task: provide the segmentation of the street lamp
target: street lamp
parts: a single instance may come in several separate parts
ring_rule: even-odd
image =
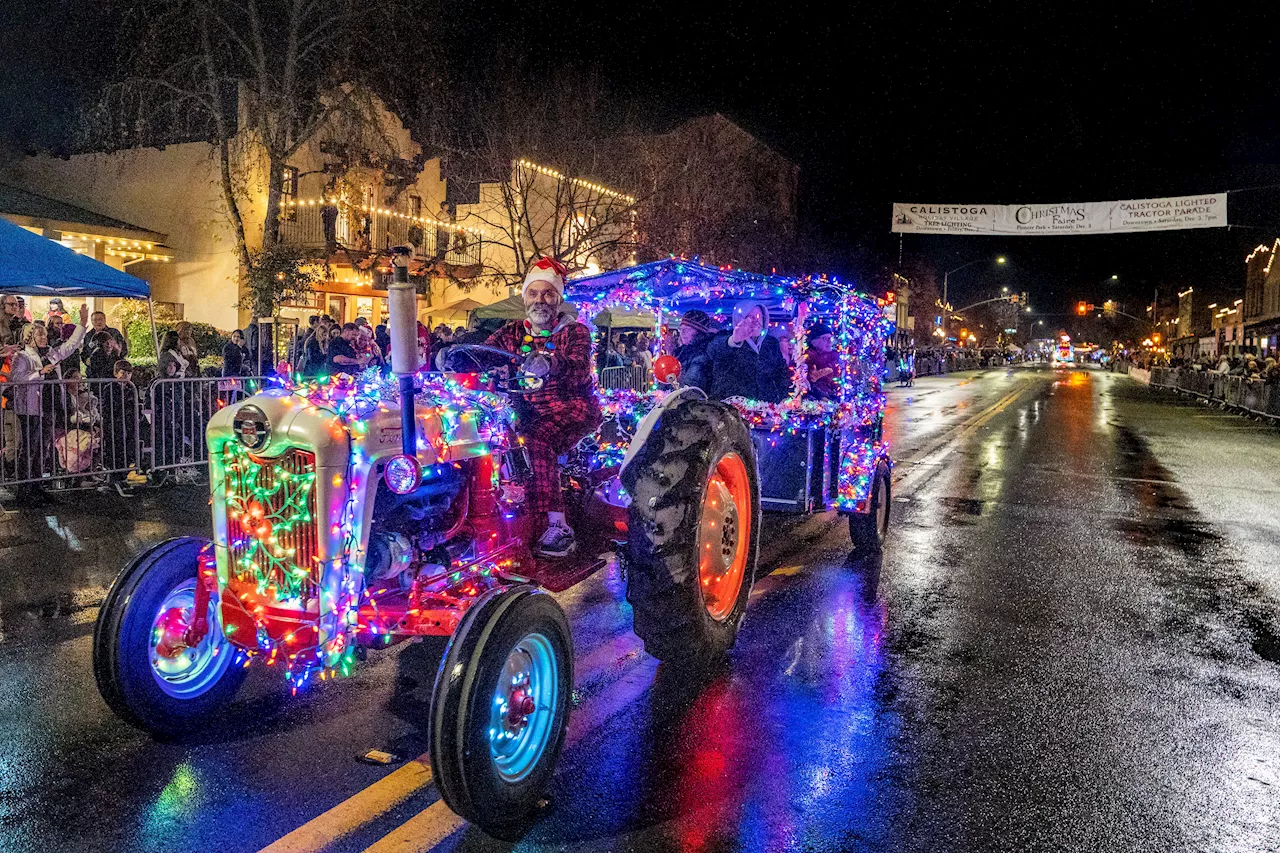
[[[949,304],[948,297],[948,291],[949,275],[976,264],[986,262],[987,258],[981,258],[944,272],[944,283],[942,301],[944,306]],[[1008,260],[1002,255],[995,258],[996,263],[1001,265],[1005,264]]]

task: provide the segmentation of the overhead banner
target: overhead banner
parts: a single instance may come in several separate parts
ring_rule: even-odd
[[[892,231],[896,233],[995,235],[1042,235],[1117,234],[1150,231],[1219,227],[1227,226],[1227,193],[1151,199],[1063,204],[977,205],[894,204]]]

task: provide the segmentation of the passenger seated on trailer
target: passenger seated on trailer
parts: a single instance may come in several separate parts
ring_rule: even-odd
[[[810,397],[817,399],[839,399],[839,389],[834,378],[838,368],[838,357],[833,348],[833,332],[826,324],[819,322],[807,331],[808,347],[806,358]]]
[[[595,391],[590,332],[570,314],[557,313],[563,302],[566,268],[553,258],[542,258],[528,270],[522,289],[527,319],[507,323],[489,338],[487,344],[507,351],[528,362],[536,357],[551,364],[540,388],[513,396],[517,430],[527,446],[532,472],[531,482],[526,490],[526,507],[532,514],[546,514],[548,524],[535,549],[541,556],[565,556],[577,547],[574,535],[565,518],[557,457],[566,453],[601,424],[602,414]]]
[[[736,396],[764,402],[781,402],[789,395],[791,384],[791,375],[777,340],[767,334],[768,310],[764,303],[745,301],[735,305],[733,312],[733,330],[716,336],[707,347],[712,370],[710,397],[721,400]]]
[[[674,354],[680,364],[680,385],[701,388],[705,393],[711,389],[711,366],[708,348],[717,331],[713,320],[701,309],[690,309],[682,315],[679,322],[678,337],[679,345]]]

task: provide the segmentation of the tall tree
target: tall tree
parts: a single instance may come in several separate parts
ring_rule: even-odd
[[[444,80],[427,68],[431,86],[448,88],[448,96],[431,102],[416,117],[416,130],[429,148],[443,156],[445,176],[457,186],[470,188],[460,223],[481,228],[490,247],[482,259],[482,276],[508,283],[516,282],[532,262],[542,255],[556,256],[573,269],[583,269],[594,263],[605,269],[625,263],[635,248],[634,216],[640,201],[628,188],[604,186],[598,140],[602,130],[601,114],[607,111],[603,87],[597,73],[551,73],[543,78],[527,72],[527,63],[518,59],[497,64],[488,76],[478,81]]]
[[[128,23],[138,35],[121,59],[120,72],[85,119],[83,145],[104,150],[206,140],[216,163],[221,195],[245,281],[277,257],[284,168],[303,146],[324,134],[363,137],[378,126],[378,106],[350,59],[364,49],[375,49],[367,21],[380,15],[379,7],[393,0],[181,0],[139,0],[127,8]],[[248,233],[258,207],[262,214],[261,233]]]

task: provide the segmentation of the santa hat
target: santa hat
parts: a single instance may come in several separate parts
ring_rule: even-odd
[[[531,284],[538,281],[550,283],[555,287],[559,294],[563,299],[567,268],[557,260],[547,257],[542,257],[529,268],[522,286],[522,296]]]

